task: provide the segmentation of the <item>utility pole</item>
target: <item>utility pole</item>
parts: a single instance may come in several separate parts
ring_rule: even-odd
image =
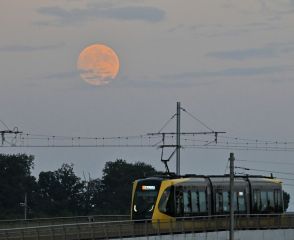
[[[28,206],[27,199],[27,193],[25,193],[24,206],[24,219],[27,220],[27,210]]]
[[[234,153],[230,153],[230,159],[229,157],[230,165],[230,238],[228,239],[233,240],[234,240],[234,202],[234,188],[233,190],[234,184],[234,159],[235,161]]]
[[[176,174],[179,175],[180,175],[180,151],[181,147],[180,142],[180,137],[181,133],[180,128],[180,119],[181,107],[181,103],[179,102],[177,102],[177,115],[176,113],[177,118],[177,122],[176,137]]]
[[[24,196],[24,202],[20,203],[20,206],[24,207],[24,219],[27,220],[27,212],[28,208],[27,195],[27,191]]]
[[[214,135],[215,137],[214,141],[209,142],[202,146],[205,146],[213,142],[217,145],[218,134],[222,134],[227,132],[213,131],[215,130],[210,129],[210,131],[192,132],[181,132],[181,111],[183,111],[190,115],[195,120],[200,121],[202,125],[206,126],[205,124],[189,113],[183,108],[181,107],[181,103],[177,101],[177,109],[176,114],[174,114],[170,120],[174,118],[176,115],[176,131],[172,132],[161,132],[162,129],[166,126],[168,122],[164,125],[164,127],[157,132],[155,133],[149,133],[146,135],[152,136],[161,135],[162,137],[162,145],[157,145],[159,146],[157,147],[162,149],[161,156],[161,160],[164,164],[167,171],[167,173],[169,173],[169,169],[167,164],[174,155],[176,155],[176,175],[180,175],[181,174],[180,163],[180,152],[182,147],[181,144],[180,139],[181,141],[181,135],[188,135],[192,136],[199,135]],[[165,142],[165,138],[167,135],[172,136],[176,136],[176,143],[170,144],[166,144]],[[165,148],[173,148],[174,150],[167,159],[163,159],[163,152]]]

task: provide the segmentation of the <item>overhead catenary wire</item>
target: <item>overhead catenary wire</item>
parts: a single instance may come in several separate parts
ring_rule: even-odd
[[[255,150],[278,151],[293,151],[294,148],[289,145],[284,146],[276,145],[276,141],[274,145],[272,145],[259,143],[256,145],[252,143],[245,143],[218,141],[217,145],[212,143],[214,142],[210,140],[198,139],[180,138],[185,142],[190,142],[194,143],[196,142],[204,144],[184,144],[191,149],[193,147],[198,148],[202,148],[207,146],[212,149],[226,149],[249,150]],[[149,139],[154,138],[159,138],[159,136],[147,134],[144,134],[132,136],[128,136],[106,137],[89,137],[67,136],[63,136],[51,135],[53,136],[38,134],[23,134],[21,139],[34,140],[41,140],[44,138],[48,139],[61,140],[65,140],[70,139],[74,141],[91,140],[119,140],[124,139],[126,140],[139,138],[142,139],[148,137]],[[166,138],[174,139],[172,135],[176,133],[169,133],[169,136],[166,136]],[[186,133],[182,133],[183,136]]]
[[[283,185],[290,186],[294,187],[294,184],[283,183]],[[293,205],[292,203],[291,205]]]
[[[266,170],[251,168],[237,166],[234,168],[243,170],[247,171],[251,171],[264,172],[276,174],[289,175],[294,176],[294,173],[292,172],[286,172],[276,171]]]
[[[226,166],[224,172],[225,175],[227,171],[229,166],[229,160],[227,160]]]
[[[294,165],[294,160],[293,162],[289,162],[277,161],[276,162],[261,160],[253,160],[239,159],[234,160],[237,162],[243,162],[258,163],[272,164],[281,165]]]
[[[254,148],[259,147],[261,146],[265,148],[280,147],[284,147],[282,148],[288,147],[286,148],[293,146],[294,148],[294,143],[292,142],[276,142],[278,141],[272,142],[246,142],[235,140],[237,141],[219,141],[218,139],[217,144],[220,145],[227,145],[242,146],[251,147],[249,148],[256,147]],[[185,138],[184,141],[191,142],[199,142],[203,141],[203,140],[199,139],[197,139]],[[204,140],[207,144],[209,142],[211,141]]]
[[[82,137],[48,136],[43,135],[43,137],[31,137],[34,135],[25,134],[19,135],[18,142],[14,142],[13,147],[23,147],[24,145],[27,147],[39,147],[41,144],[41,147],[54,146],[61,145],[59,146],[67,147],[71,146],[75,147],[80,146],[78,147],[101,146],[113,146],[128,147],[131,145],[139,146],[142,145],[153,147],[157,147],[161,140],[161,135],[144,135],[130,136],[108,137]],[[207,149],[224,150],[228,150],[269,151],[284,151],[293,152],[294,148],[286,147],[275,147],[265,146],[267,147],[259,146],[255,147],[251,146],[243,145],[215,144],[206,144],[210,141],[204,140],[195,140],[199,143],[187,144],[183,142],[182,147],[186,148]],[[164,136],[171,141],[174,139],[174,135]],[[0,147],[9,147],[12,145],[1,145]],[[6,137],[9,139],[13,139],[16,137]]]
[[[268,148],[270,147],[264,148],[266,147],[251,147],[243,146],[225,145],[221,145],[217,144],[219,145],[205,145],[207,146],[201,145],[184,145],[184,146],[187,150],[187,148],[194,149],[192,148],[199,149],[206,149],[221,150],[225,150],[244,151],[264,151],[269,152],[273,151],[280,152],[294,152],[294,148],[288,148],[274,147]]]
[[[137,146],[143,146],[157,147],[160,142],[161,136],[155,136],[158,134],[164,134],[161,132],[177,114],[173,114],[164,124],[156,134],[146,134],[130,136],[99,137],[67,136],[39,134],[22,133],[14,136],[10,135],[4,137],[8,140],[0,147],[21,147],[25,145],[28,147],[36,147],[57,146],[66,147],[71,146],[75,147],[104,146],[118,146],[122,147]],[[209,149],[222,150],[237,150],[260,151],[294,151],[294,142],[265,140],[261,140],[248,138],[234,137],[218,136],[222,139],[229,139],[226,141],[213,141],[210,139],[196,139],[195,135],[209,135],[212,133],[225,133],[215,131],[205,123],[184,108],[180,108],[184,112],[210,131],[210,132],[181,133],[181,146],[187,148]],[[176,133],[167,133],[165,136],[166,140],[174,141]],[[188,134],[194,138],[182,137]],[[148,143],[144,142],[147,138]],[[4,122],[4,126],[8,127]],[[217,134],[214,138],[217,139]]]
[[[294,178],[290,178],[280,177],[278,178],[282,180],[294,181]]]
[[[251,144],[282,144],[294,144],[294,141],[287,141],[275,140],[271,140],[248,138],[240,137],[224,136],[220,136],[220,138],[227,139],[235,140],[238,141],[247,142]]]

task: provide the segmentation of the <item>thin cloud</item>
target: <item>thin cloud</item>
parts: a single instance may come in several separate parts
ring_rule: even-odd
[[[137,88],[152,88],[156,87],[169,88],[185,88],[193,86],[205,86],[217,84],[219,80],[223,81],[224,79],[229,80],[235,78],[242,78],[250,80],[263,76],[270,76],[274,74],[289,72],[293,71],[293,66],[267,66],[269,67],[235,68],[229,68],[221,70],[211,71],[188,72],[184,72],[176,74],[164,74],[157,76],[121,76],[119,81],[114,81],[112,87],[129,87],[131,86]]]
[[[266,75],[288,71],[293,71],[293,66],[268,66],[266,67],[262,67],[240,68],[230,68],[221,70],[211,71],[188,72],[180,73],[179,74],[165,75],[161,76],[162,78],[167,79],[177,79],[181,81],[184,80],[189,80],[193,79],[196,80],[200,78],[215,77],[252,77],[257,76]]]
[[[271,48],[248,48],[250,49],[240,50],[218,51],[214,52],[209,52],[211,53],[206,54],[206,56],[211,57],[222,59],[239,60],[244,60],[254,58],[265,58],[274,57],[277,55],[275,50]]]
[[[37,46],[23,45],[8,45],[0,47],[0,52],[27,52],[42,51],[58,49],[66,45],[63,43],[58,43],[60,44],[48,45]]]
[[[91,5],[86,8],[82,9],[73,9],[67,10],[63,8],[57,6],[51,7],[43,7],[36,10],[41,14],[53,17],[55,17],[56,22],[52,23],[67,24],[73,24],[91,20],[94,19],[110,19],[124,21],[135,21],[154,22],[158,22],[163,20],[165,16],[165,12],[159,8],[151,7],[134,6],[122,7],[111,7],[113,6],[103,7],[95,5]],[[38,22],[43,25],[49,24],[48,22]]]
[[[233,37],[244,35],[249,33],[250,32],[272,31],[280,28],[272,23],[266,22],[252,22],[247,24],[229,25],[224,25],[220,23],[214,24],[199,24],[187,25],[181,24],[168,29],[168,32],[172,33],[175,32],[187,32],[193,34],[197,34],[197,36],[207,37],[209,38],[235,36]]]
[[[265,47],[257,48],[251,48],[245,49],[239,50],[241,49],[236,49],[224,51],[216,51],[207,53],[206,56],[220,59],[231,60],[244,60],[251,59],[266,58],[270,58],[277,57],[282,54],[287,54],[294,52],[294,44],[292,43],[269,43],[271,44],[267,44]]]
[[[73,78],[79,76],[79,71],[75,70],[74,71],[62,72],[51,74],[44,77],[44,79],[68,79]]]

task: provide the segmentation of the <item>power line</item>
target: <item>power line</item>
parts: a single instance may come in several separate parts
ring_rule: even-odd
[[[0,121],[6,128],[6,130],[9,130],[9,128],[5,123],[5,122],[0,119]]]
[[[249,142],[225,141],[217,141],[217,144],[220,146],[222,143],[222,146],[232,146],[239,147],[254,148],[258,148],[260,147],[269,149],[272,148],[289,148],[291,145],[293,149],[294,147],[294,146],[292,142],[285,142],[281,143],[275,142],[271,143],[267,142]],[[213,141],[212,142],[210,141],[198,139],[185,138],[182,140],[192,142],[201,142],[212,143]]]
[[[294,184],[290,184],[284,183],[282,184],[288,186],[293,186],[294,188]],[[290,205],[294,205],[294,204],[292,204]]]
[[[252,168],[240,167],[235,167],[236,169],[240,169],[248,171],[252,170],[251,171],[263,172],[272,173],[278,174],[289,175],[290,175],[294,176],[294,173],[292,172],[284,172],[276,171],[264,170]]]
[[[0,148],[7,148],[5,147],[14,148],[152,148],[156,147],[154,145],[144,144],[143,145],[139,144],[128,144],[122,145],[116,144],[118,145],[112,144],[96,145],[92,144],[94,145],[20,145],[2,146],[0,144]]]
[[[283,180],[294,181],[294,179],[292,178],[284,178],[286,177],[280,178],[279,176],[279,179]]]
[[[177,114],[173,114],[171,118],[162,126],[158,132],[159,133],[169,124],[172,119],[174,119],[174,118],[176,115]]]
[[[294,144],[294,141],[288,141],[272,140],[256,139],[250,138],[236,137],[224,136],[220,136],[220,138],[227,139],[235,140],[238,141],[247,142],[251,144]]]
[[[272,164],[283,165],[294,165],[294,162],[282,162],[284,161],[280,162],[281,161],[277,162],[268,161],[256,160],[248,160],[242,159],[238,159],[235,161],[241,162],[245,162],[260,163]]]
[[[200,145],[195,144],[191,145],[183,145],[183,147],[188,148],[207,149],[222,150],[226,150],[245,151],[266,151],[271,152],[269,151],[286,152],[294,152],[294,148],[290,148],[274,147],[252,147],[246,146],[222,145],[219,144],[215,145]]]
[[[173,114],[157,133],[151,134],[145,134],[130,136],[98,137],[66,136],[38,134],[32,134],[19,132],[15,127],[13,131],[9,130],[2,131],[2,147],[50,147],[54,146],[67,147],[114,147],[144,146],[157,147],[162,141],[161,135],[165,134],[165,139],[171,142],[175,140],[176,133],[161,133],[161,132],[177,114]],[[271,141],[246,138],[219,136],[219,138],[228,139],[228,141],[218,141],[218,133],[226,133],[224,132],[219,132],[215,131],[206,124],[184,108],[180,108],[183,111],[210,131],[204,132],[182,132],[180,136],[188,135],[194,137],[200,135],[210,135],[214,133],[215,137],[214,141],[205,139],[201,139],[181,137],[181,140],[186,144],[181,144],[181,147],[188,148],[206,149],[227,150],[267,151],[281,151],[294,152],[294,142],[280,141]],[[2,124],[8,128],[8,126],[1,120],[0,120]],[[278,164],[273,162],[265,162],[267,163]],[[281,164],[289,164],[287,163],[278,163]],[[169,145],[173,144],[167,143]]]
[[[229,160],[227,160],[226,166],[224,172],[225,175],[226,173],[226,172],[229,166]]]
[[[149,145],[155,147],[159,144],[161,140],[161,135],[164,133],[145,134],[129,136],[103,137],[89,137],[67,136],[50,135],[36,134],[27,134],[20,133],[13,136],[6,136],[8,145],[3,144],[2,147],[9,147],[13,144],[13,147],[21,147],[25,145],[27,147],[36,147],[40,146],[45,147],[49,145],[52,146],[56,146],[59,144],[65,147],[72,146],[74,147],[78,145],[82,148],[85,144],[85,147],[92,146],[123,146],[129,147],[129,145],[134,145],[138,146],[143,145]],[[215,143],[215,142],[203,139],[191,139],[184,137],[182,142],[186,143],[181,145],[182,147],[187,148],[209,149],[230,150],[239,150],[272,151],[285,151],[292,152],[294,151],[294,147],[268,146],[250,146],[246,144],[224,144],[220,142]],[[175,137],[175,133],[165,133],[165,138],[170,141],[174,141]],[[197,132],[193,133],[182,133],[182,135],[188,135],[207,134],[212,132]],[[10,139],[13,143],[9,144],[8,139]],[[192,142],[192,144],[186,144],[188,142]]]
[[[181,110],[187,114],[192,118],[202,125],[203,126],[209,130],[213,132],[215,131],[207,125],[202,121],[195,116],[191,113],[186,110],[187,109],[181,108]]]

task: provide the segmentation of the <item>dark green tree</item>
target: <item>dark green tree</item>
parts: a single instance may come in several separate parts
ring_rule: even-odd
[[[34,157],[30,155],[22,154],[12,155],[8,155],[0,154],[0,218],[24,218],[24,209],[21,205],[24,201],[25,194],[27,194],[28,204],[31,208],[36,204],[33,200],[35,199],[36,183],[35,177],[31,176],[31,170],[33,167],[33,163]]]
[[[86,187],[83,200],[83,204],[84,214],[87,215],[92,214],[90,215],[99,214],[101,211],[101,209],[99,209],[100,204],[102,200],[102,191],[103,187],[102,182],[99,178],[95,179],[92,179],[86,182]]]
[[[106,213],[121,214],[129,214],[130,210],[132,187],[134,180],[147,177],[156,175],[156,170],[150,165],[141,162],[133,163],[128,163],[124,160],[118,159],[114,162],[107,162],[103,171],[103,175],[102,182],[103,186],[101,202],[100,201],[98,207]]]
[[[80,178],[76,176],[73,170],[73,165],[63,164],[61,168],[53,172],[41,172],[39,175],[38,185],[39,189],[38,194],[39,192],[39,212],[44,216],[64,216],[77,215],[83,213],[83,201],[85,190],[85,184]]]

